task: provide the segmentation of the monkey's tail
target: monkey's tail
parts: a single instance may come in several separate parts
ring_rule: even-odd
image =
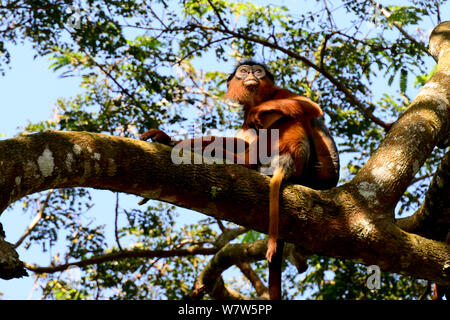
[[[270,189],[269,226],[269,235],[268,246],[266,256],[269,262],[269,296],[271,300],[281,300],[281,287],[282,261],[284,241],[278,240],[279,216],[279,198],[281,183],[284,176],[284,172],[282,168],[277,168],[274,173],[270,181]]]
[[[270,300],[281,300],[282,278],[282,269],[284,241],[280,240],[276,240],[278,245],[277,250],[273,256],[271,262],[269,262],[269,296]]]
[[[277,168],[274,173],[270,181],[270,192],[269,197],[270,201],[269,214],[269,235],[268,246],[266,254],[266,257],[270,263],[273,256],[277,250],[277,242],[279,223],[279,198],[281,183],[284,176],[284,172],[282,168]]]

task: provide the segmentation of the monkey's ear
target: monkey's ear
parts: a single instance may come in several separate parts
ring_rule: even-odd
[[[323,115],[323,112],[319,105],[306,97],[298,96],[296,99],[300,104],[302,108],[304,113],[306,116],[315,117],[319,117]]]

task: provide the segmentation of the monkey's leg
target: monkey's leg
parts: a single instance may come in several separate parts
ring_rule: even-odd
[[[140,140],[142,140],[147,141],[145,140],[151,139],[156,142],[157,142],[171,146],[171,137],[161,130],[157,129],[152,129],[147,131],[140,136]]]

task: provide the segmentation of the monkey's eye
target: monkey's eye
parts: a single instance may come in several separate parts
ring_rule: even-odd
[[[240,66],[237,70],[236,73],[242,74],[246,74],[250,71],[249,70],[248,66],[242,65],[244,66]]]
[[[257,66],[252,68],[253,73],[257,78],[261,78],[265,77],[265,70],[261,67]]]

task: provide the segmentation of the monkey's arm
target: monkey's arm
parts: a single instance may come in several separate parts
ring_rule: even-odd
[[[293,93],[286,89],[278,89],[273,97],[273,99],[262,103],[260,106],[262,110],[271,110],[275,111],[280,112],[285,116],[289,116],[295,118],[302,116],[319,117],[323,115],[323,113],[319,105],[307,98]]]
[[[323,113],[319,105],[307,98],[295,94],[285,89],[278,89],[273,97],[273,99],[265,101],[251,109],[248,114],[245,120],[249,127],[258,128],[267,128],[268,126],[264,124],[262,119],[268,115],[278,115],[278,117],[286,116],[297,119],[304,116],[311,117],[319,117],[323,115]]]
[[[313,178],[315,186],[313,187],[320,189],[328,189],[337,185],[339,178],[339,172],[340,168],[338,150],[332,137],[324,123],[322,118],[314,118],[310,120],[311,126],[310,137],[312,141],[312,146],[314,150],[317,162],[313,164],[314,170]]]

